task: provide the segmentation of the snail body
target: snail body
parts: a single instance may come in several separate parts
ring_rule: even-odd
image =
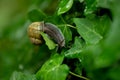
[[[51,39],[53,40],[61,47],[65,46],[65,42],[64,37],[60,29],[58,28],[53,24],[49,23],[44,23],[43,21],[41,22],[33,22],[28,28],[28,34],[32,43],[35,44],[39,45],[43,43],[44,40],[43,39],[40,33],[41,32],[43,32],[47,34],[50,38]]]

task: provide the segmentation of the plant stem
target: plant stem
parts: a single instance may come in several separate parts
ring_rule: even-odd
[[[75,76],[86,80],[91,80],[83,76],[79,75],[76,74],[70,71],[69,72],[70,74]]]
[[[66,24],[66,26],[68,26],[75,29],[77,28],[69,24]]]
[[[57,25],[60,26],[68,26],[75,29],[77,28],[69,24],[63,24],[61,25]]]
[[[66,23],[62,16],[60,16],[60,17],[63,22],[63,23],[67,24]]]

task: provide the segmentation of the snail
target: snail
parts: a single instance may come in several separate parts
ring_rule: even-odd
[[[44,40],[43,39],[40,33],[41,32],[43,32],[47,34],[49,36],[47,37],[51,37],[49,38],[55,41],[53,42],[55,42],[59,45],[57,46],[64,47],[65,45],[65,40],[63,35],[60,29],[58,28],[56,28],[58,27],[51,23],[44,23],[43,21],[41,22],[33,22],[31,25],[30,23],[30,27],[29,25],[27,32],[28,30],[28,35],[32,43],[38,45],[42,44]]]

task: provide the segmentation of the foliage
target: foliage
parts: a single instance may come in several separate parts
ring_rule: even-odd
[[[37,73],[36,76],[38,80],[52,80],[50,79],[55,80],[65,80],[66,77],[69,71],[69,69],[67,65],[63,64],[62,64],[64,57],[64,56],[56,54],[54,55],[50,58],[51,59],[47,61],[41,68]]]
[[[1,31],[0,37],[1,41],[0,42],[0,69],[1,73],[0,74],[0,80],[9,80],[7,79],[14,80],[85,80],[120,80],[120,49],[120,36],[119,38],[120,30],[120,8],[119,10],[120,4],[120,0],[59,0],[54,0],[56,1],[50,0],[30,0],[29,6],[28,4],[25,9],[26,10],[26,14],[21,13],[20,12],[21,16],[17,15],[17,18],[14,18],[13,22],[9,26],[11,27],[6,27],[2,33]],[[45,43],[39,46],[35,46],[31,44],[27,35],[27,29],[28,25],[36,21],[43,21],[55,24],[62,32],[65,37],[65,47],[60,48],[44,33],[40,33],[45,41]]]

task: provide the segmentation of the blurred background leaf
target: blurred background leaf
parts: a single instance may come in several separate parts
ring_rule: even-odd
[[[37,0],[0,0],[0,80],[9,80],[10,77],[14,70],[22,71],[26,73],[30,73],[31,74],[36,72],[40,67],[48,58],[50,54],[48,53],[50,53],[46,45],[36,46],[30,43],[29,39],[27,35],[27,28],[31,21],[42,20],[43,20],[44,17],[41,18],[40,16],[43,15],[44,11],[47,15],[53,14],[56,9],[56,8],[58,1],[58,0]],[[41,9],[43,12],[37,11]],[[35,11],[35,13],[31,12],[29,11]],[[29,14],[30,16],[27,15]],[[32,16],[34,17],[29,17]],[[39,14],[40,13],[42,14]],[[29,20],[30,19],[32,20]]]
[[[35,76],[36,75],[24,74],[25,73],[15,71],[15,73],[14,71],[10,79],[11,80],[37,80]]]

